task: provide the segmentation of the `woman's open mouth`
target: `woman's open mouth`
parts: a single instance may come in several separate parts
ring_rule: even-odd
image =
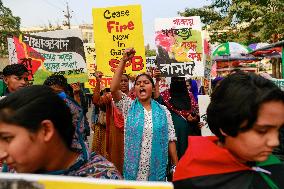
[[[142,87],[139,91],[140,94],[142,95],[146,95],[146,90],[143,88]]]

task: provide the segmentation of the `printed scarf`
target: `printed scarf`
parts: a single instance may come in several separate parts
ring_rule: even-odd
[[[132,104],[129,110],[125,128],[124,159],[124,169],[123,171],[125,180],[136,180],[139,167],[139,163],[141,151],[143,130],[144,126],[144,109],[141,103],[136,99]],[[166,176],[166,170],[168,159],[168,125],[165,111],[163,107],[155,101],[151,100],[153,131],[152,145],[150,161],[150,173],[148,179],[150,181],[164,181]]]

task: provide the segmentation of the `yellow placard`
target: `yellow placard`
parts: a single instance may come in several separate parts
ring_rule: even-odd
[[[84,49],[86,60],[87,68],[88,78],[91,79],[95,79],[95,75],[94,74],[96,70],[96,55],[95,44],[93,43],[85,43],[84,45]]]
[[[93,14],[94,36],[95,41],[96,45],[96,56],[97,70],[102,71],[106,77],[113,77],[114,72],[118,65],[123,53],[124,49],[133,47],[136,51],[136,55],[126,66],[126,73],[130,74],[138,74],[146,71],[146,62],[145,53],[143,31],[142,16],[141,5],[130,5],[128,6],[121,6],[105,8],[93,8]]]
[[[102,77],[101,80],[101,84],[103,87],[104,88],[110,88],[111,80],[112,82],[112,77]],[[85,88],[95,88],[96,84],[96,79],[89,79],[89,81],[87,82],[85,82]]]
[[[0,185],[6,188],[15,188],[19,189],[21,188],[44,189],[173,189],[172,183],[168,182],[151,182],[133,181],[115,180],[111,180],[81,177],[65,176],[61,176],[57,175],[55,176],[51,175],[29,174],[22,174],[0,173]]]
[[[92,85],[88,82],[85,82],[84,84],[84,88],[90,88],[91,89],[96,87]]]
[[[94,85],[90,85],[91,82],[92,84],[92,80],[95,80],[96,64],[96,56],[95,43],[85,43],[84,45],[84,49],[86,60],[87,68],[88,78],[88,82],[85,82],[83,87],[91,89],[94,88],[95,87]],[[89,90],[91,91],[93,90]]]
[[[158,185],[152,184],[154,185],[148,184],[141,184],[139,187],[139,183],[134,183],[132,184],[126,181],[124,185],[124,183],[115,183],[117,184],[112,183],[106,184],[108,183],[88,183],[70,182],[48,181],[40,181],[39,183],[43,184],[44,185],[46,189],[92,189],[138,189],[172,189],[173,187],[169,184],[156,184]]]

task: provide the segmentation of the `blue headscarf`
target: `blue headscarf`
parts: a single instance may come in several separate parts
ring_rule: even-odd
[[[198,86],[196,81],[194,80],[188,80],[190,81],[190,85],[191,85],[190,91],[193,95],[196,102],[198,102],[198,94],[199,96],[198,90]]]

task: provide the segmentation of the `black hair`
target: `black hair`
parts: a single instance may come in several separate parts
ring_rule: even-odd
[[[217,85],[225,78],[221,77],[216,77],[215,79],[211,81],[211,85],[213,90],[217,87]]]
[[[203,85],[201,87],[200,85],[199,94],[201,95],[205,95],[205,89]]]
[[[53,123],[55,128],[68,148],[71,149],[71,145],[75,129],[72,124],[72,116],[70,110],[62,99],[52,91],[53,90],[46,86],[38,86],[34,86],[26,87],[11,94],[0,101],[0,121],[5,123],[12,124],[25,128],[31,132],[35,132],[40,129],[40,125],[43,120],[49,120]]]
[[[128,74],[121,74],[126,77],[127,77],[128,81],[130,79]]]
[[[43,85],[50,86],[57,85],[62,87],[65,92],[69,91],[69,87],[67,81],[67,79],[62,75],[53,75],[49,76],[44,82]]]
[[[12,75],[21,76],[25,73],[28,73],[28,70],[24,64],[10,64],[12,65],[7,65],[3,70],[3,75],[4,77]]]
[[[105,88],[106,93],[107,92],[110,92],[110,88]]]
[[[139,75],[138,75],[135,80],[134,85],[136,85],[137,80],[142,76],[143,76],[147,77],[148,81],[149,79],[151,83],[153,88],[155,87],[154,81],[152,77],[149,75],[144,73]]]
[[[241,72],[230,75],[223,80],[220,84],[213,92],[211,96],[211,102],[208,107],[207,112],[207,120],[210,130],[218,137],[221,142],[225,142],[225,138],[221,133],[220,129],[228,135],[233,137],[237,136],[239,132],[246,131],[252,128],[254,123],[257,119],[259,109],[262,104],[266,102],[273,101],[280,101],[284,103],[284,92],[279,88],[272,82],[264,78],[253,73],[248,73]]]
[[[244,71],[243,71],[239,68],[235,68],[229,72],[231,73],[229,74],[238,73],[244,73]]]

